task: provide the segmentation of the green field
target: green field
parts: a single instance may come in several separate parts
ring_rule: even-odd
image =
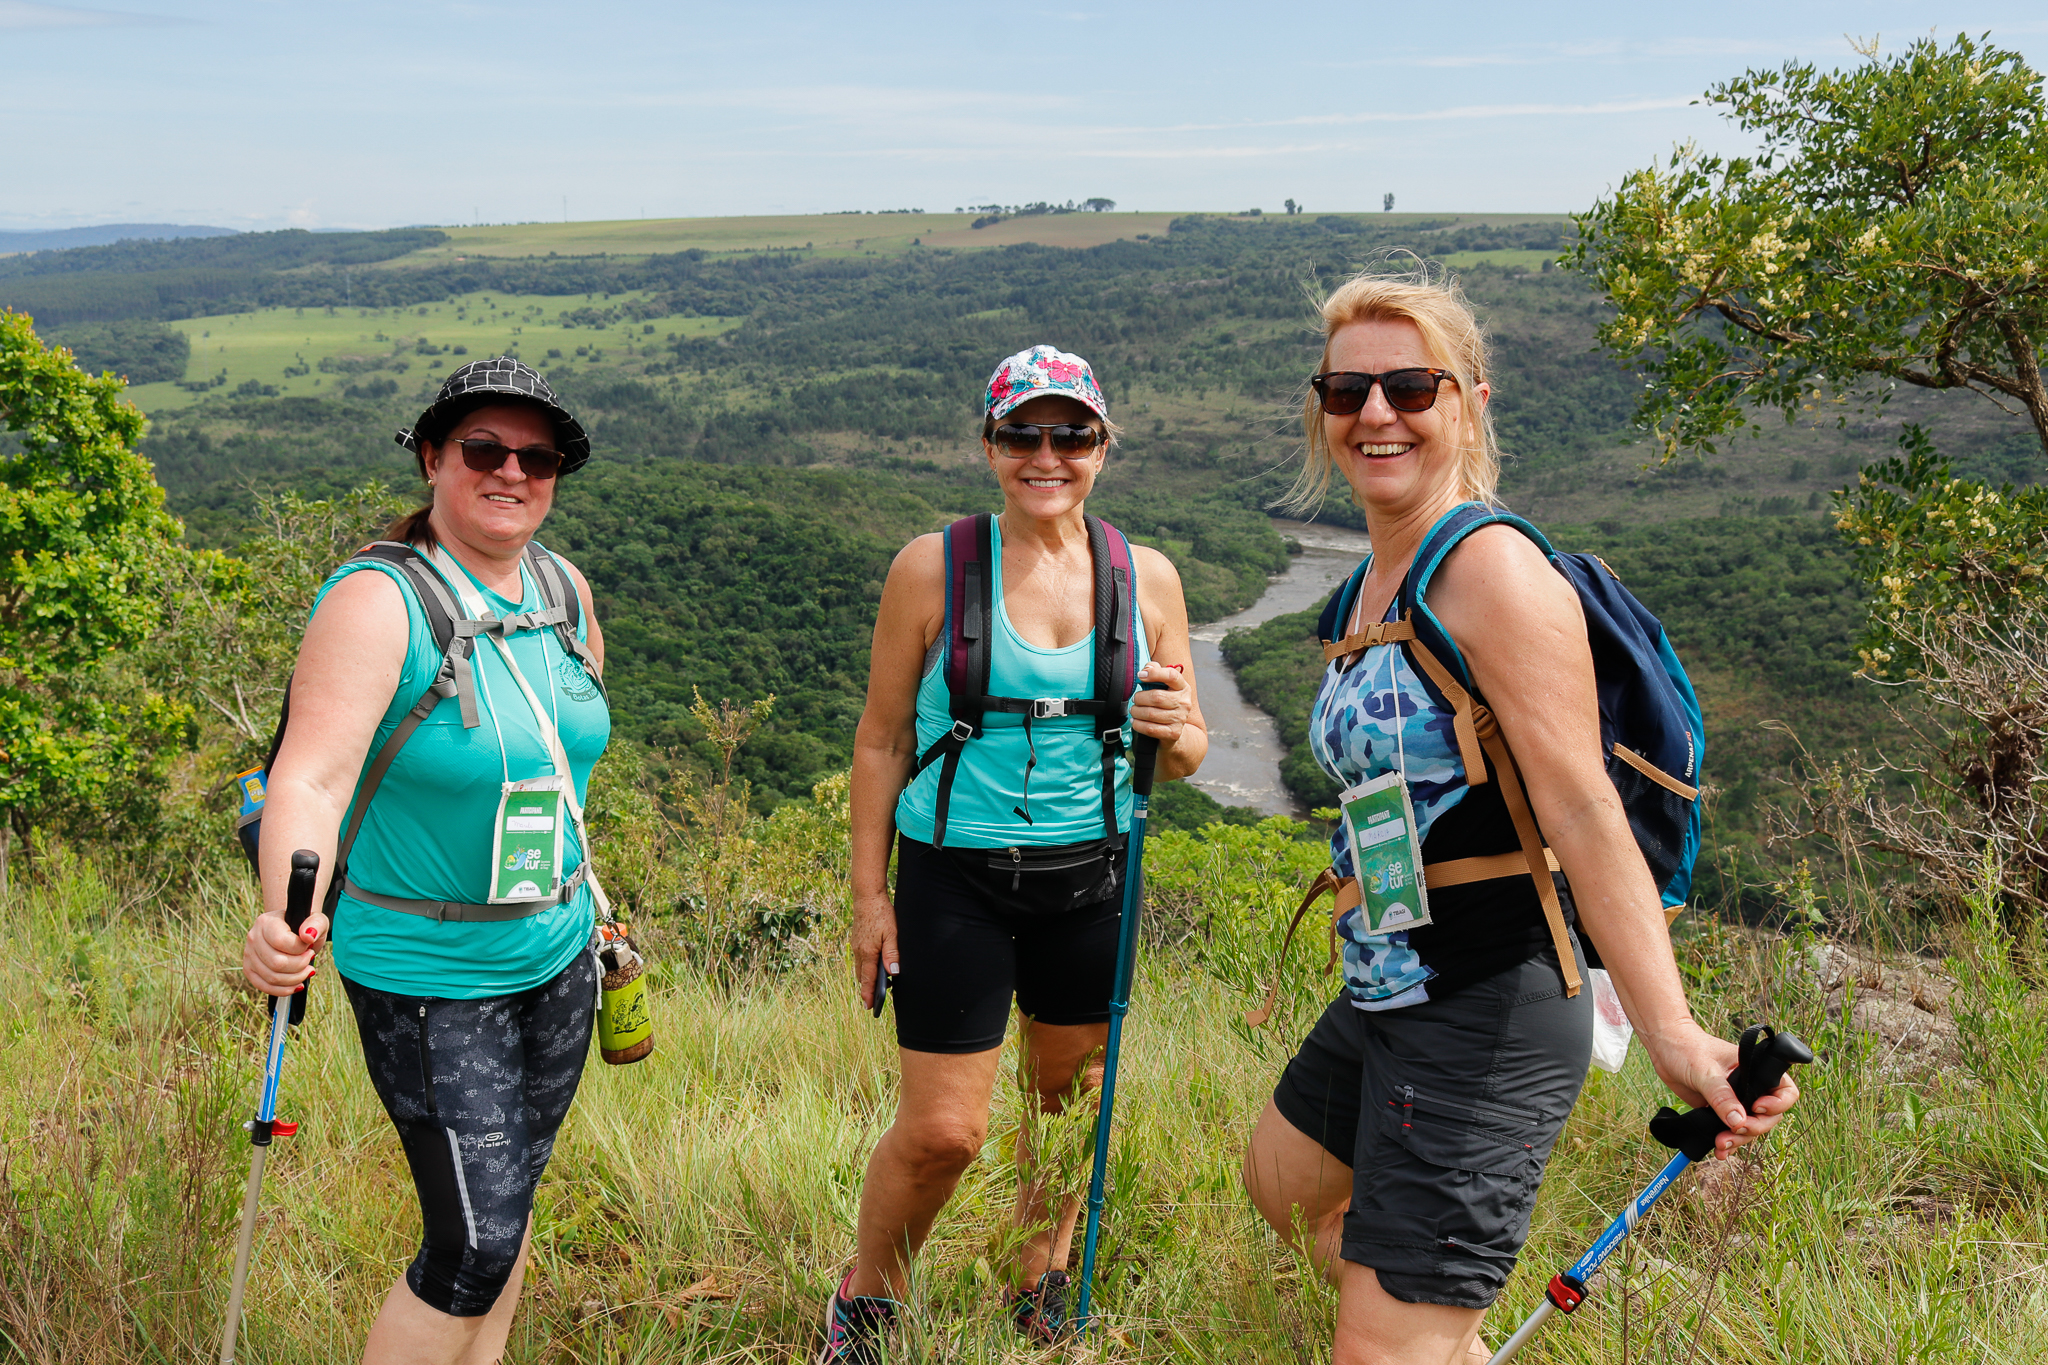
[[[473,257],[569,256],[603,254],[634,256],[693,250],[720,252],[808,249],[822,255],[897,254],[911,249],[914,241],[925,247],[982,248],[1027,242],[1053,246],[1086,247],[1144,234],[1165,235],[1176,213],[1070,213],[1016,217],[980,230],[970,227],[977,215],[944,213],[911,214],[883,213],[663,219],[444,228],[450,239],[447,244],[400,258],[389,265],[405,266]]]
[[[363,309],[268,309],[187,319],[168,324],[189,336],[193,353],[184,379],[190,384],[225,377],[211,392],[229,392],[248,382],[275,387],[279,395],[307,396],[340,392],[351,384],[384,377],[408,391],[430,378],[436,380],[463,360],[510,353],[546,369],[567,365],[604,366],[634,374],[641,355],[675,337],[711,335],[738,327],[741,318],[665,317],[656,323],[581,325],[562,316],[585,306],[614,307],[634,301],[642,291],[606,296],[522,296],[480,293],[411,308]],[[170,381],[132,387],[129,395],[146,413],[181,408],[197,402],[201,395]]]
[[[442,228],[449,242],[386,262],[382,268],[399,268],[479,258],[609,255],[636,256],[692,250],[726,252],[805,249],[826,256],[896,255],[918,248],[983,249],[1020,243],[1080,249],[1143,236],[1164,237],[1182,212],[1078,212],[1013,217],[979,230],[971,227],[975,214],[833,214],[634,220]],[[1453,219],[1462,227],[1562,220],[1564,215],[1492,214],[1374,214],[1374,225],[1394,227]],[[1483,259],[1498,265],[1536,267],[1545,252],[1464,252],[1456,263],[1467,266]],[[1212,215],[1248,223],[1258,220],[1242,213]]]

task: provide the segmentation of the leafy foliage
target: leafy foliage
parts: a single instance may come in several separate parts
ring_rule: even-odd
[[[105,800],[137,795],[139,774],[156,769],[186,732],[186,708],[134,683],[114,657],[143,640],[160,619],[151,571],[169,551],[177,527],[162,508],[163,494],[133,446],[143,429],[143,415],[122,399],[119,380],[83,376],[64,353],[45,348],[22,315],[0,311],[0,421],[15,437],[13,452],[0,459],[0,804],[19,820],[88,821]]]
[[[1859,654],[1866,671],[1878,678],[1907,679],[1920,674],[1927,664],[1904,626],[1934,619],[1969,619],[1997,633],[2048,611],[2048,486],[1996,488],[1956,477],[1925,431],[1914,426],[1902,437],[1902,455],[1864,469],[1854,491],[1838,499],[1839,527],[1852,544],[1862,578],[1873,587],[1871,607]]]
[[[2018,53],[1961,35],[1945,50],[1933,38],[1918,39],[1899,56],[1834,74],[1796,63],[1723,82],[1705,97],[1764,143],[1757,157],[1713,158],[1682,146],[1664,167],[1637,171],[1578,221],[1582,235],[1568,259],[1591,276],[1617,309],[1600,339],[1619,359],[1644,365],[1653,380],[1639,413],[1673,451],[1704,444],[1743,424],[1746,404],[1777,408],[1790,420],[1840,391],[1874,391],[1880,402],[1896,384],[1970,389],[2027,412],[2048,444],[2048,396],[2037,357],[2048,327],[2048,121],[2039,77]]]

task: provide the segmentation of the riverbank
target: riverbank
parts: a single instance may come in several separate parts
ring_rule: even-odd
[[[1251,807],[1266,815],[1305,816],[1306,810],[1281,781],[1280,765],[1287,752],[1273,717],[1244,697],[1220,647],[1225,636],[1234,631],[1252,629],[1277,616],[1302,611],[1318,604],[1357,564],[1371,546],[1365,533],[1325,524],[1274,518],[1274,528],[1303,547],[1252,608],[1194,628],[1190,635],[1200,703],[1209,729],[1210,750],[1201,770],[1189,783],[1225,804]]]

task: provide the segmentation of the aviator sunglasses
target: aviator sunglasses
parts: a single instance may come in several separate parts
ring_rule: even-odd
[[[553,479],[558,474],[563,458],[561,452],[545,447],[537,446],[514,449],[494,440],[479,438],[470,438],[452,442],[460,448],[463,461],[468,468],[478,473],[491,473],[501,470],[508,454],[516,454],[520,468],[527,477],[538,480]]]
[[[1375,385],[1380,386],[1390,407],[1400,412],[1413,413],[1429,410],[1436,402],[1441,381],[1452,376],[1443,369],[1417,367],[1391,370],[1382,374],[1363,372],[1334,371],[1314,375],[1310,382],[1325,412],[1331,415],[1348,415],[1358,413],[1367,402]]]
[[[1040,448],[1042,436],[1050,438],[1054,453],[1064,457],[1085,455],[1095,449],[1102,439],[1101,433],[1089,425],[1043,425],[1006,423],[995,428],[992,437],[993,443],[1006,454],[1018,458],[1029,456]]]

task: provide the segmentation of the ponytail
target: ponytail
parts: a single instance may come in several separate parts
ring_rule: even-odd
[[[422,545],[430,548],[438,543],[438,539],[430,524],[430,516],[434,505],[430,502],[405,514],[392,521],[383,533],[384,540],[411,545]]]

